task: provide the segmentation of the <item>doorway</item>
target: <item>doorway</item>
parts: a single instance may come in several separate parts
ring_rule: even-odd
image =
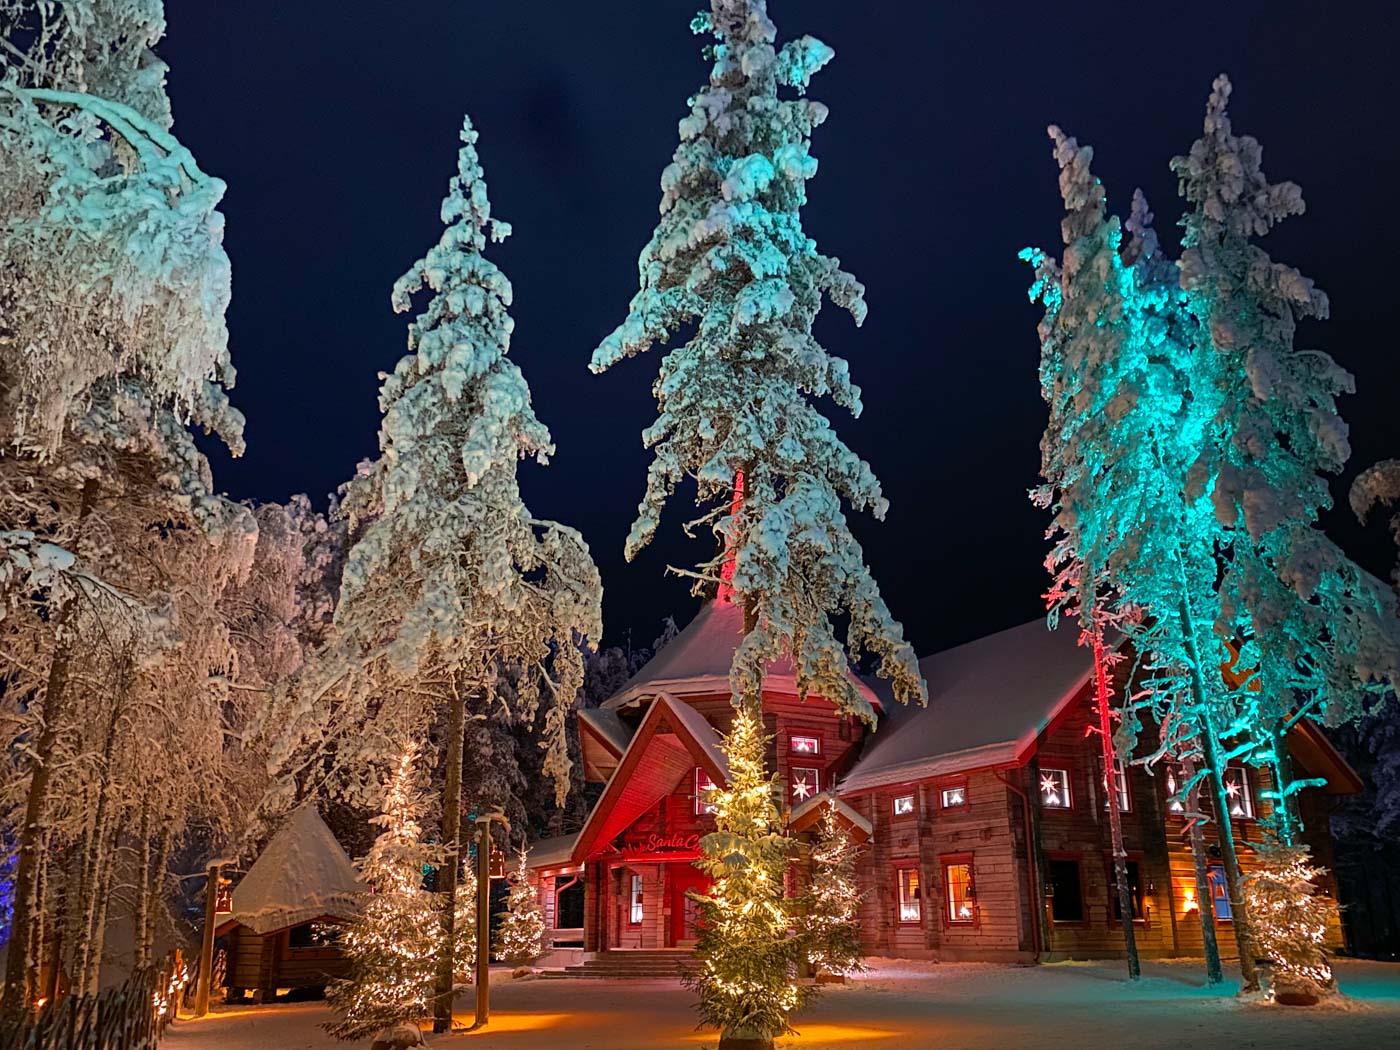
[[[688,947],[693,945],[697,937],[698,906],[688,895],[688,891],[702,894],[709,890],[712,879],[689,863],[675,863],[669,865],[670,899],[670,927],[668,941],[669,947]]]

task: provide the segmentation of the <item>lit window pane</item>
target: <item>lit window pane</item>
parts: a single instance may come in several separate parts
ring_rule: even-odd
[[[954,808],[966,805],[966,786],[961,785],[954,787],[942,789],[941,800],[943,808]]]
[[[1181,790],[1181,782],[1174,767],[1168,767],[1166,775],[1166,787],[1168,795],[1168,810],[1173,813],[1182,813],[1186,810],[1183,801],[1178,797]]]
[[[893,814],[896,816],[901,816],[913,814],[914,810],[914,797],[912,794],[894,798],[893,803]]]
[[[629,921],[633,924],[641,924],[643,916],[642,875],[632,873],[630,887],[630,904]]]
[[[1246,770],[1241,767],[1230,767],[1225,770],[1223,777],[1230,816],[1237,819],[1252,819],[1254,815],[1252,800]]]
[[[954,863],[944,865],[946,893],[947,916],[948,922],[971,922],[974,918],[974,910],[972,894],[972,872],[970,863]]]
[[[1046,808],[1065,809],[1071,808],[1071,800],[1069,774],[1067,770],[1046,768],[1040,770],[1040,790],[1042,803]]]
[[[695,768],[695,814],[713,814],[718,811],[718,807],[711,803],[704,801],[707,792],[715,790],[716,786],[712,780],[702,768]]]
[[[790,741],[790,750],[792,754],[807,755],[820,755],[820,738],[808,736],[791,736]]]
[[[820,770],[813,768],[801,768],[795,767],[790,770],[790,793],[793,804],[798,804],[807,800],[819,793],[820,789]]]
[[[1119,764],[1115,764],[1114,775],[1114,790],[1119,808],[1121,812],[1130,812],[1130,797],[1126,770]],[[1104,805],[1107,809],[1108,801],[1108,789],[1107,778],[1103,778],[1103,784],[1105,792]]]
[[[921,917],[921,898],[919,873],[917,868],[900,868],[898,872],[899,910],[899,921],[903,923],[918,923]]]

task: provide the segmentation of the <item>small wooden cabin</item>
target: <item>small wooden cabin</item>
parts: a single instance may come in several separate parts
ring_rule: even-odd
[[[228,1001],[239,1001],[250,993],[255,1003],[270,1000],[283,990],[324,987],[330,980],[347,975],[348,962],[339,946],[340,926],[358,916],[365,888],[347,855],[312,805],[296,810],[233,889],[228,912],[217,917],[216,936],[223,942],[227,960],[226,983]]]

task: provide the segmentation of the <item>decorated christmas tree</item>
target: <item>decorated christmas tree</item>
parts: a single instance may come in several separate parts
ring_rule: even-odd
[[[403,752],[386,789],[383,812],[374,821],[384,829],[359,867],[370,890],[361,916],[344,931],[343,948],[350,962],[350,977],[330,983],[326,1000],[340,1018],[324,1025],[331,1034],[343,1040],[360,1040],[403,1021],[415,1023],[431,1013],[441,926],[435,895],[423,888],[424,873],[438,859],[420,837],[428,800],[418,779],[418,747],[411,743]]]
[[[799,902],[798,928],[806,956],[818,977],[824,974],[839,977],[864,971],[858,912],[863,895],[859,890],[856,878],[857,849],[846,826],[838,817],[834,799],[829,799],[825,806],[811,854],[810,880]]]
[[[459,984],[468,984],[474,982],[476,959],[477,933],[477,881],[473,864],[469,858],[464,865],[455,890],[455,915],[453,928],[454,944],[453,956],[455,981]]]
[[[530,881],[526,865],[527,851],[523,848],[519,851],[517,867],[508,878],[509,892],[506,911],[500,915],[501,921],[496,932],[495,956],[515,965],[526,965],[543,955],[544,918],[536,890]]]
[[[1304,1005],[1314,1002],[1320,993],[1333,989],[1333,974],[1323,946],[1333,906],[1328,898],[1317,892],[1316,881],[1324,871],[1313,863],[1306,845],[1263,844],[1258,850],[1256,867],[1243,877],[1258,949],[1273,962],[1273,996],[1280,1001]]]
[[[685,982],[698,993],[701,1024],[722,1029],[721,1044],[760,1045],[791,1029],[789,1017],[811,993],[794,981],[801,942],[788,936],[789,914],[784,897],[784,879],[791,853],[789,840],[781,833],[781,819],[775,801],[774,778],[765,772],[765,738],[759,719],[746,709],[739,712],[723,745],[729,768],[728,787],[710,792],[708,800],[715,808],[716,831],[702,839],[703,857],[695,863],[714,880],[707,895],[695,897],[701,915],[695,954],[701,965]]]

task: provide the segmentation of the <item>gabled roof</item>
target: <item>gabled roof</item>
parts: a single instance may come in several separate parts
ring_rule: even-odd
[[[891,704],[891,718],[870,738],[864,754],[842,780],[840,791],[846,795],[984,766],[1017,765],[1029,757],[1037,738],[1080,693],[1092,674],[1092,654],[1078,646],[1078,631],[1070,624],[1051,632],[1042,618],[924,658],[919,665],[928,686],[928,707],[903,709]]]
[[[540,840],[528,845],[526,865],[528,870],[532,871],[571,864],[571,857],[580,833],[575,833]]]
[[[826,804],[834,802],[838,816],[851,830],[853,840],[858,843],[868,841],[874,832],[871,821],[845,802],[829,793],[819,793],[791,809],[788,815],[787,828],[791,834],[799,834],[817,823]]]
[[[707,602],[691,622],[612,697],[601,706],[606,710],[616,710],[661,691],[680,698],[704,695],[727,695],[730,691],[729,675],[734,653],[743,638],[743,610],[730,600],[716,599]],[[764,679],[764,692],[797,694],[796,677],[791,659],[785,658],[770,664]],[[852,676],[857,689],[878,712],[882,703],[868,685]]]
[[[311,804],[296,809],[232,891],[232,912],[221,925],[242,924],[260,935],[325,916],[349,920],[359,914],[365,888],[347,855]]]
[[[620,757],[625,750],[632,736],[632,731],[621,719],[614,709],[586,708],[579,711],[581,727],[589,731],[615,757]]]
[[[717,786],[727,785],[729,772],[718,731],[692,707],[666,692],[657,693],[577,838],[570,858],[576,863],[605,848],[623,830],[675,789],[679,781],[696,767],[703,767]]]

